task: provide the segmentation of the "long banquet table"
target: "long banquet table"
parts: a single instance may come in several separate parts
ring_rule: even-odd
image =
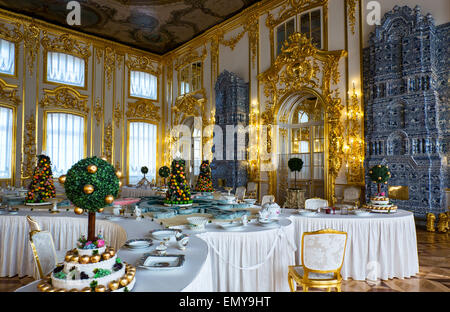
[[[295,245],[292,239],[294,231],[293,223],[287,219],[283,219],[276,227],[265,227],[254,224],[247,225],[243,230],[232,232],[223,230],[214,224],[208,224],[205,231],[200,232],[188,230],[182,230],[190,236],[188,247],[185,251],[179,251],[173,241],[167,252],[171,254],[186,254],[186,260],[182,268],[170,271],[149,271],[138,268],[136,276],[136,284],[132,291],[285,291],[289,290],[287,282],[287,266],[295,263]],[[149,231],[161,227],[158,223],[147,218],[137,222],[134,218],[124,218],[119,221],[104,221],[99,215],[97,225],[105,223],[111,226],[120,226],[126,233],[126,237],[121,239],[121,245],[128,239],[139,238],[150,238]],[[55,217],[44,211],[22,212],[14,218],[22,218],[26,222],[24,215],[28,214],[40,221],[43,217],[56,220],[62,217],[69,224],[87,223],[87,217],[74,216],[73,212],[64,212]],[[26,224],[16,235],[20,236],[21,245],[10,247],[16,252],[2,251],[2,256],[12,259],[17,257],[28,245],[22,242],[28,240],[28,230]],[[122,246],[118,252],[118,256],[126,262],[133,264],[142,256],[143,251],[137,252]],[[17,290],[21,292],[37,291],[36,287],[38,280]],[[55,228],[64,228],[64,232],[52,231],[53,237],[71,232],[69,228],[59,227],[48,227],[43,224],[43,229]],[[151,252],[159,242],[154,240],[154,245],[143,252]],[[84,232],[82,230],[69,235],[75,237]],[[75,247],[64,245],[62,249],[67,250]],[[0,220],[5,220],[12,216],[0,216]],[[32,268],[31,253],[28,260]],[[112,232],[104,232],[106,238]],[[14,232],[12,228],[8,228],[7,232]]]
[[[380,279],[385,280],[393,278],[408,278],[417,274],[419,270],[416,231],[413,213],[403,210],[388,214],[372,213],[367,216],[359,216],[352,214],[342,215],[337,212],[333,214],[320,213],[316,216],[306,217],[302,216],[290,209],[284,209],[284,215],[289,217],[295,225],[295,241],[297,246],[296,263],[301,265],[301,239],[303,232],[310,232],[330,228],[348,233],[344,262],[341,271],[343,279],[351,278],[355,280],[373,280]]]

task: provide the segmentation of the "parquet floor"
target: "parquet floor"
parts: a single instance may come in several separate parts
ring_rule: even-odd
[[[417,276],[407,279],[394,279],[383,281],[372,282],[351,280],[343,281],[342,288],[342,292],[450,292],[450,233],[443,234],[437,233],[430,233],[423,229],[417,228],[417,235],[420,271]],[[0,277],[0,292],[10,292],[32,281],[32,277],[13,277],[9,278],[5,277]],[[314,291],[320,292],[321,290],[310,289]]]

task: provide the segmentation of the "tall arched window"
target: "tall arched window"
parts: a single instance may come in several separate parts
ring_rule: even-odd
[[[141,167],[146,166],[149,170],[146,176],[149,181],[156,180],[156,166],[157,144],[157,125],[145,122],[137,121],[130,121],[128,128],[128,171],[129,183],[135,184],[142,178]]]
[[[0,145],[1,149],[0,158],[0,179],[10,179],[12,176],[12,159],[13,137],[13,116],[14,116],[12,108],[4,107],[0,106]]]
[[[44,117],[46,120],[44,131],[44,151],[51,159],[53,175],[58,176],[66,174],[69,169],[77,162],[85,156],[85,130],[85,117],[69,113],[53,112],[45,112]]]

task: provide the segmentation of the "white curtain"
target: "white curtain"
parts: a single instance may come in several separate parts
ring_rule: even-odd
[[[149,123],[141,122],[131,122],[129,125],[129,166],[128,170],[129,174],[129,183],[134,184],[138,182],[142,178],[141,167],[146,166],[149,170],[146,176],[149,181],[156,178],[156,164],[157,142],[157,126]]]
[[[0,167],[0,179],[7,179],[11,178],[11,168],[12,147],[13,115],[13,110],[9,108],[0,107]]]
[[[85,64],[84,59],[80,58],[67,54],[56,52],[47,52],[47,80],[54,82],[67,84],[84,87],[85,83]]]
[[[47,113],[46,138],[46,153],[51,159],[53,175],[57,177],[64,174],[77,162],[84,157],[84,119],[83,117],[71,114],[59,113]]]
[[[201,140],[201,130],[198,129],[194,129],[193,134],[193,145],[194,143],[193,152],[193,157],[194,175],[199,175],[200,171],[200,167],[202,159]]]
[[[145,98],[155,100],[157,99],[157,77],[148,73],[144,72],[136,71],[130,71],[130,95],[132,96]]]
[[[0,72],[3,73],[13,75],[15,70],[15,47],[14,43],[1,39],[0,40]]]

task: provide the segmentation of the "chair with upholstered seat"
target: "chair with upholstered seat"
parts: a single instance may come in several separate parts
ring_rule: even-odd
[[[27,221],[29,225],[30,229],[29,233],[36,231],[41,231],[41,229],[38,223],[28,215],[27,216]]]
[[[237,199],[237,200],[242,201],[244,199],[246,191],[246,187],[242,186],[241,187],[237,187],[236,190],[235,195]]]
[[[266,203],[273,202],[275,201],[275,199],[274,195],[264,195],[261,202],[261,206],[262,206]]]
[[[329,229],[312,232],[304,232],[302,236],[301,255],[301,259],[302,265],[298,266],[289,266],[288,277],[289,287],[292,292],[296,291],[296,284],[301,285],[304,291],[308,291],[309,288],[326,288],[329,292],[334,287],[339,293],[341,289],[342,278],[340,273],[344,259],[347,240],[347,233]]]
[[[58,258],[51,233],[47,231],[39,231],[35,230],[35,231],[30,232],[30,244],[32,249],[35,266],[37,270],[38,276],[34,276],[42,279],[49,273],[54,269],[58,262]]]
[[[311,198],[306,200],[305,201],[305,209],[313,210],[317,210],[320,208],[327,207],[328,205],[328,201],[324,199],[318,198]]]
[[[335,206],[339,208],[345,207],[349,207],[359,206],[360,203],[361,189],[360,187],[353,186],[349,186],[344,189],[343,193],[343,197],[337,197],[338,202]]]
[[[246,197],[248,198],[255,199],[257,198],[257,183],[255,182],[248,182],[247,185],[247,193]]]

